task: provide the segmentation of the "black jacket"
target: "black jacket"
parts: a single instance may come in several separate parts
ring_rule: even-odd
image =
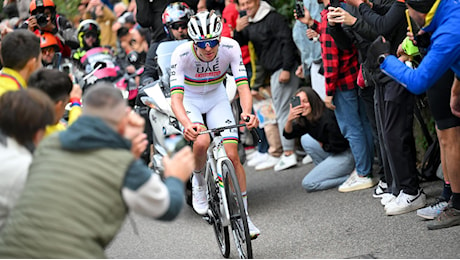
[[[326,108],[319,120],[313,124],[308,121],[305,117],[300,117],[298,122],[294,121],[292,126],[293,130],[290,134],[283,130],[283,136],[288,139],[292,139],[303,135],[307,133],[316,140],[321,143],[324,151],[335,154],[343,152],[349,148],[349,143],[347,139],[343,136],[339,128],[335,115],[333,111]]]
[[[299,64],[299,57],[292,36],[292,31],[287,22],[285,17],[275,11],[270,11],[262,20],[250,24],[240,32],[234,31],[234,39],[241,45],[239,46],[247,45],[249,40],[253,43],[256,54],[260,63],[264,68],[266,70],[272,73],[280,69],[287,70],[289,71]]]

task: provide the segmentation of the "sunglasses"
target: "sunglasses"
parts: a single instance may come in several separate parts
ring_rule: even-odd
[[[211,49],[212,48],[218,45],[219,44],[219,40],[218,39],[214,39],[214,40],[203,41],[195,42],[195,44],[198,48],[205,49],[208,45]]]
[[[96,39],[97,38],[97,34],[93,33],[88,33],[84,35],[84,38],[87,39],[92,38]]]
[[[187,23],[179,22],[175,22],[177,23],[174,23],[170,25],[171,29],[178,30],[180,28],[184,30],[187,29]]]

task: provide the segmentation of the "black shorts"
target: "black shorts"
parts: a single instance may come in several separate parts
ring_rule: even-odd
[[[439,130],[443,130],[448,129],[454,127],[460,126],[460,118],[453,115],[451,111],[450,104],[451,90],[454,79],[454,74],[452,70],[448,70],[432,87],[428,89],[427,94],[429,105],[434,119]]]

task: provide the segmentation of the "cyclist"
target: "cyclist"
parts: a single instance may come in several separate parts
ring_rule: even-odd
[[[230,67],[236,82],[241,101],[242,110],[241,119],[249,118],[248,129],[258,126],[258,119],[251,114],[252,106],[252,98],[248,84],[247,75],[242,59],[240,47],[237,42],[230,38],[221,37],[222,23],[220,19],[214,12],[204,11],[192,16],[188,23],[188,34],[193,41],[185,43],[177,47],[172,55],[170,84],[172,109],[177,118],[184,128],[185,139],[194,141],[193,150],[196,166],[192,179],[193,207],[198,214],[206,214],[208,207],[204,175],[207,149],[210,143],[210,135],[197,135],[201,131],[206,130],[207,125],[212,128],[235,124],[234,118],[223,82],[227,71]],[[240,185],[246,211],[247,212],[246,177],[245,170],[240,162],[237,149],[238,143],[237,128],[222,132],[224,146],[228,156],[233,163]],[[261,233],[252,221],[247,217],[251,237],[255,238]],[[206,117],[206,125],[202,116]]]

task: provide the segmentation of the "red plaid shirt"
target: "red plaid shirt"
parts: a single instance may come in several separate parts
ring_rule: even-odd
[[[320,34],[320,38],[324,70],[324,74],[326,82],[326,94],[329,96],[333,96],[337,88],[343,91],[354,89],[356,85],[359,68],[358,59],[358,54],[357,50],[353,45],[353,48],[348,50],[339,50],[335,43],[327,28],[327,16],[328,11],[327,7],[321,12],[321,22],[315,21],[315,30]]]

